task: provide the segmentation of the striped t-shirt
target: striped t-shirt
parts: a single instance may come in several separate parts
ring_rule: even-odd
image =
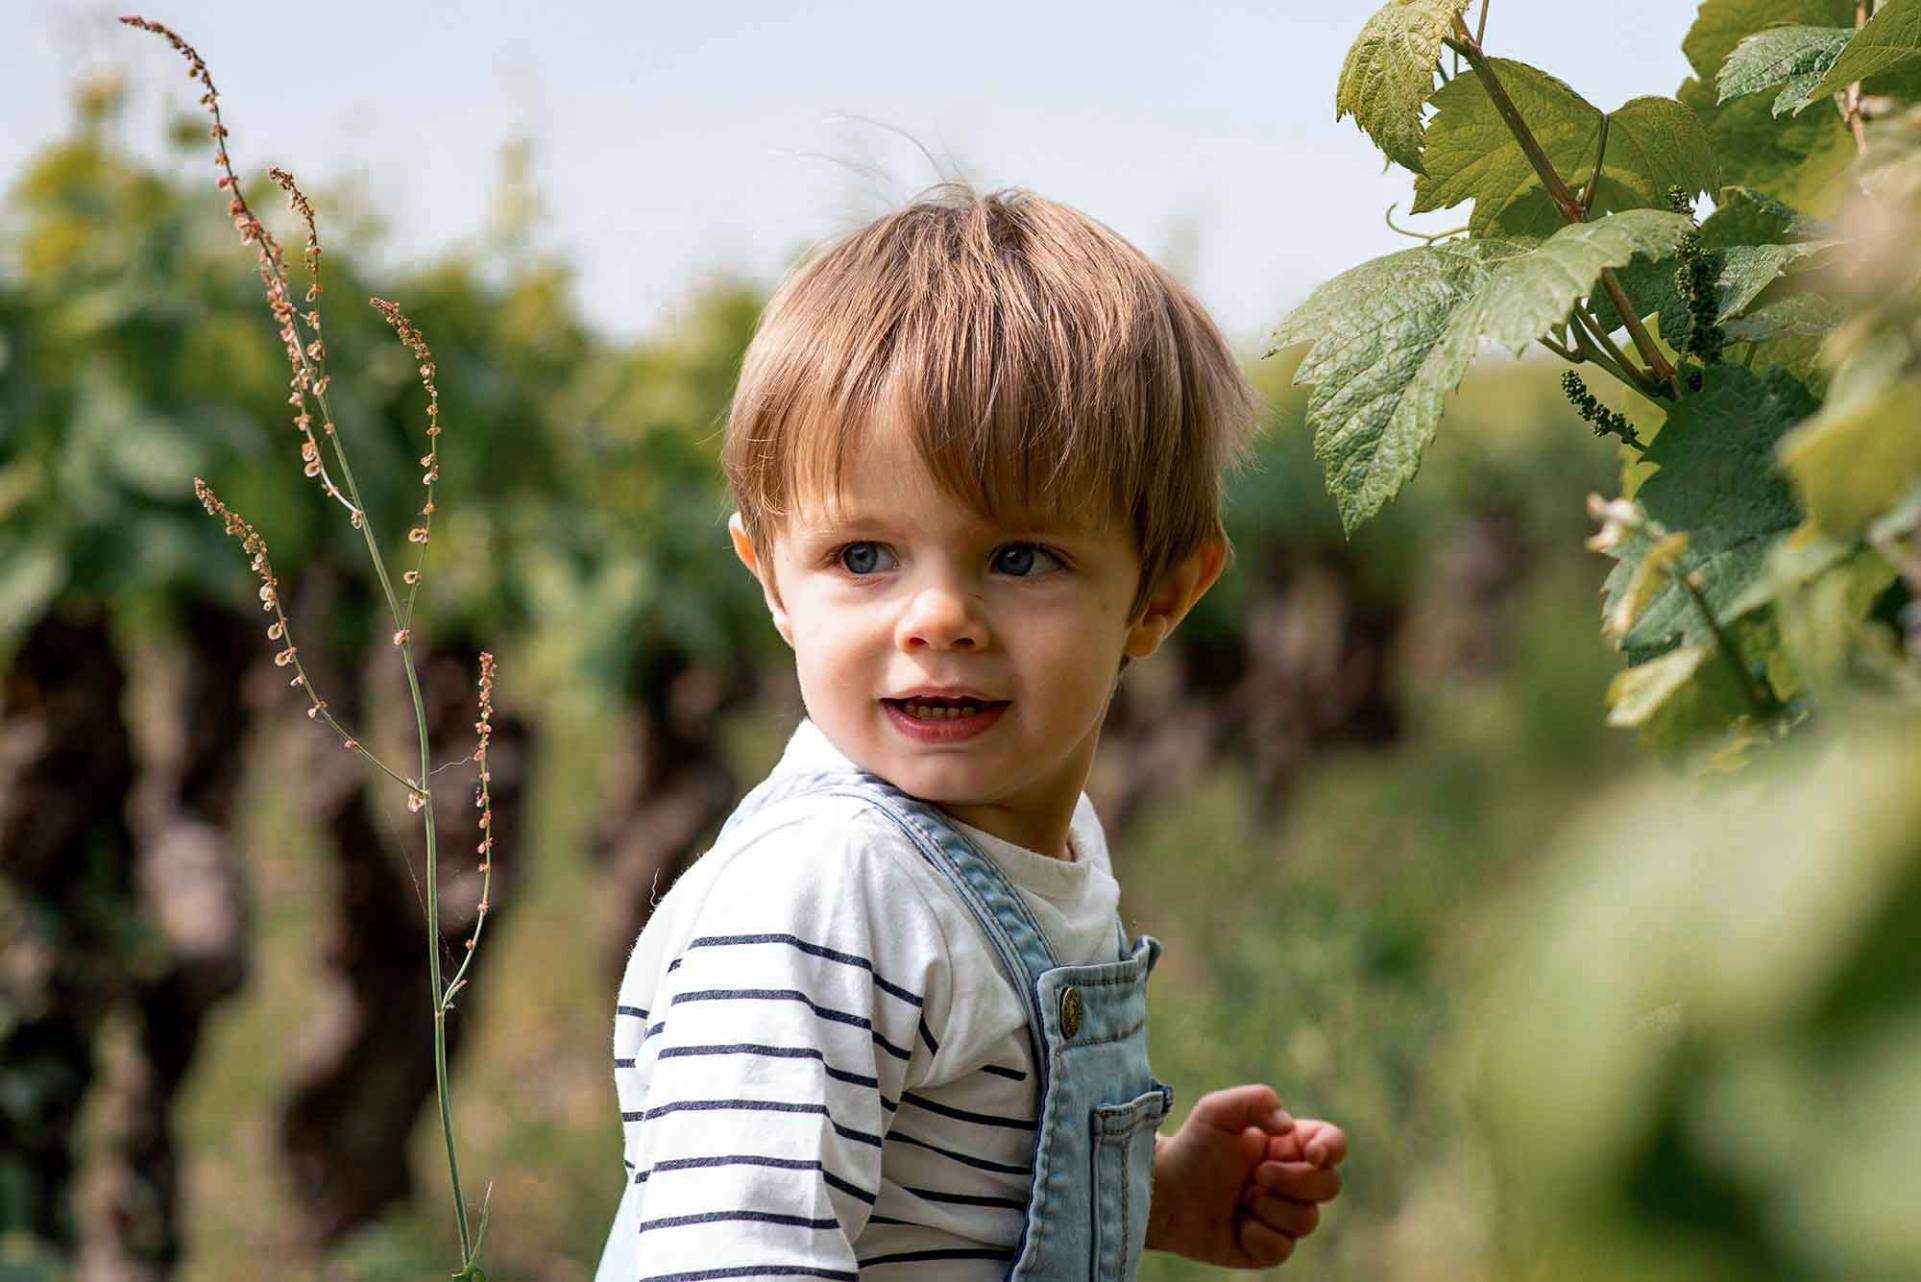
[[[755,1277],[774,1267],[788,1276],[962,1282],[1005,1276],[1029,1199],[1036,1122],[1034,1068],[1025,1012],[973,914],[891,820],[857,797],[798,797],[765,806],[694,863],[659,902],[625,965],[614,1027],[615,1074],[637,1238],[635,1279]],[[1054,859],[957,822],[1019,889],[1062,965],[1119,959],[1116,885],[1098,818],[1084,793],[1071,823],[1071,860]],[[776,770],[846,769],[852,765],[810,720],[802,720]]]

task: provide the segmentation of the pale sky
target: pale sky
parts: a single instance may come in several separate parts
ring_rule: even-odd
[[[200,49],[219,87],[236,165],[249,181],[272,163],[293,169],[310,191],[355,180],[391,214],[393,253],[412,257],[474,241],[499,185],[502,142],[526,134],[547,207],[536,240],[576,264],[580,305],[604,332],[630,337],[662,326],[700,275],[725,267],[774,280],[793,251],[859,223],[942,177],[911,142],[858,116],[904,131],[981,188],[1022,185],[1086,211],[1183,275],[1232,338],[1252,344],[1317,282],[1369,257],[1410,245],[1381,222],[1391,201],[1404,221],[1433,231],[1463,221],[1460,210],[1406,218],[1412,175],[1390,169],[1350,119],[1335,123],[1332,93],[1343,53],[1374,5],[1275,0],[1263,5],[976,0],[964,6],[893,3],[372,3],[367,0],[119,0],[114,6],[47,0],[4,0],[6,128],[0,135],[0,178],[10,183],[31,151],[61,128],[76,75],[118,68],[142,107],[160,100],[193,109],[198,95],[177,55],[157,39],[114,22],[125,11],[165,21]],[[1498,0],[1488,20],[1489,51],[1541,64],[1606,110],[1637,94],[1670,94],[1688,72],[1678,47],[1695,10],[1686,0],[1612,0],[1604,14],[1574,0]],[[152,112],[129,119],[129,138],[142,144],[159,132]]]

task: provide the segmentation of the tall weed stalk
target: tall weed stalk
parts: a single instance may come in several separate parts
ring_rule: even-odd
[[[407,538],[415,550],[413,565],[400,576],[406,595],[398,596],[354,477],[328,395],[330,380],[319,312],[321,252],[312,207],[289,171],[275,167],[267,171],[305,225],[306,311],[295,304],[281,247],[248,205],[229,155],[217,91],[206,65],[194,48],[164,24],[133,15],[120,21],[164,38],[188,63],[190,76],[204,88],[199,101],[210,113],[217,188],[228,195],[227,213],[245,244],[254,246],[265,296],[291,367],[289,399],[306,476],[316,479],[324,496],[340,504],[362,537],[393,621],[392,644],[399,650],[414,711],[419,755],[419,775],[410,777],[384,763],[334,716],[301,662],[264,539],[253,526],[222,502],[198,476],[194,493],[250,556],[262,609],[274,615],[266,634],[277,646],[275,665],[292,670],[290,685],[306,692],[308,718],[323,722],[354,752],[405,790],[407,809],[420,815],[425,837],[427,933],[436,1091],[462,1260],[455,1282],[485,1282],[478,1259],[487,1221],[487,1198],[483,1198],[477,1228],[471,1227],[461,1187],[447,1071],[445,1025],[455,995],[463,987],[488,912],[492,839],[488,759],[495,666],[491,652],[479,654],[477,747],[471,755],[432,769],[426,716],[413,655],[412,617],[435,512],[434,486],[438,476],[439,407],[433,356],[425,340],[394,303],[377,297],[369,300],[414,355],[427,397],[427,451],[419,460],[426,497]],[[451,978],[443,980],[440,960],[436,829],[431,780],[440,770],[469,761],[479,763],[475,792],[482,891],[473,933],[465,942],[466,956]]]

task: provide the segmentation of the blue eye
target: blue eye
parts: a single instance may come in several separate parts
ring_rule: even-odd
[[[1051,559],[1057,564],[1061,563],[1059,558],[1046,549],[1032,543],[1016,543],[1007,545],[996,554],[996,561],[1000,568],[1017,577],[1034,577],[1028,572],[1033,568],[1035,555]],[[1007,553],[1017,554],[1011,561],[1006,557]]]
[[[869,575],[878,567],[872,561],[878,555],[882,545],[871,541],[861,541],[844,545],[835,551],[833,558],[834,562],[850,573],[859,576]]]

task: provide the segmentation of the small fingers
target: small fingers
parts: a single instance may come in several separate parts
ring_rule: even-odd
[[[1302,1153],[1307,1160],[1330,1167],[1343,1160],[1347,1152],[1347,1137],[1340,1127],[1329,1122],[1313,1119],[1302,1119],[1297,1127]]]
[[[1246,1209],[1268,1227],[1296,1239],[1310,1235],[1318,1225],[1319,1209],[1314,1203],[1297,1201],[1262,1192],[1255,1192],[1245,1199]]]
[[[1340,1193],[1342,1179],[1338,1170],[1305,1162],[1283,1162],[1265,1161],[1255,1169],[1254,1180],[1256,1185],[1279,1195],[1301,1201],[1320,1202],[1330,1201]]]
[[[1280,1264],[1290,1256],[1294,1248],[1294,1239],[1269,1227],[1259,1219],[1251,1215],[1238,1218],[1238,1231],[1241,1247],[1252,1262],[1253,1267],[1265,1268]]]

